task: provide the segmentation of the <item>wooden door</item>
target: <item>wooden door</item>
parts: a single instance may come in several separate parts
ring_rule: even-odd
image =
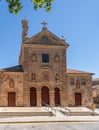
[[[81,106],[82,104],[82,102],[81,93],[75,93],[75,106]]]
[[[15,101],[16,103],[15,98],[15,93],[13,92],[9,92],[8,95],[8,106],[11,107],[15,106]]]
[[[55,93],[54,98],[55,102],[55,106],[60,105],[60,92],[59,88],[55,88]]]
[[[36,97],[37,99],[36,94],[36,90],[33,86],[31,89],[30,87],[30,106],[36,106],[37,105],[37,101],[36,103],[37,100]]]
[[[41,89],[41,96],[42,106],[45,106],[45,104],[49,105],[49,88],[45,86]]]

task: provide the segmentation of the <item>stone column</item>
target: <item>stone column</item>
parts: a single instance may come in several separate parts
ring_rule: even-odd
[[[64,89],[62,90],[61,90],[60,94],[60,98],[61,106],[65,106],[63,107],[67,106],[66,96],[66,92],[65,91],[67,90]]]
[[[49,94],[50,102],[50,106],[55,106],[54,95],[54,90],[51,90]]]
[[[29,107],[30,105],[30,93],[28,88],[24,85],[24,89],[23,98],[23,103],[25,107]]]
[[[37,106],[40,107],[42,106],[41,99],[41,90],[38,90],[37,93]]]

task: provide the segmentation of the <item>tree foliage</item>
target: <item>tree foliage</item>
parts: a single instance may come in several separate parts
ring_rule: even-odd
[[[40,8],[44,8],[46,12],[47,10],[47,12],[51,11],[51,5],[53,1],[54,0],[31,0],[32,3],[35,10],[38,10]],[[18,14],[21,9],[23,8],[21,0],[6,0],[6,1],[8,4],[9,12],[11,13]]]

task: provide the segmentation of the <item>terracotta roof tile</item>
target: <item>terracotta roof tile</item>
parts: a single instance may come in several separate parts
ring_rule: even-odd
[[[71,69],[67,69],[67,73],[77,73],[75,74],[79,73],[77,74],[81,73],[85,73],[94,74],[92,73],[83,71]]]

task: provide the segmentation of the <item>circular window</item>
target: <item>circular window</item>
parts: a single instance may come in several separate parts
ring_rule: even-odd
[[[48,42],[48,38],[44,37],[42,39],[43,42]]]

